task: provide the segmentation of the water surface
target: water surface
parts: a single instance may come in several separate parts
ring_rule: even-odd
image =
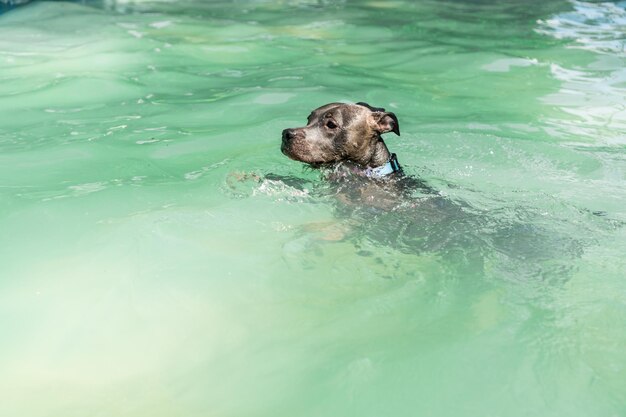
[[[620,416],[626,414],[626,230],[626,2],[531,1],[263,1],[189,2],[36,2],[0,15],[0,391],[0,416]],[[384,231],[414,219],[406,210],[393,213],[366,209],[353,218],[341,211],[320,175],[283,156],[278,149],[282,128],[302,125],[311,109],[331,101],[365,101],[397,113],[403,135],[386,139],[409,175],[419,177],[482,220],[459,252],[479,254],[467,264],[443,250],[421,248],[410,241],[417,231],[397,237]],[[420,229],[423,237],[435,238],[453,230],[448,223]],[[269,178],[278,176],[304,180],[304,186]]]

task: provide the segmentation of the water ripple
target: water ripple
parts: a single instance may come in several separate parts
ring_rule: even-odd
[[[626,146],[626,138],[621,132],[626,131],[626,39],[623,35],[626,31],[626,2],[614,3],[591,3],[572,0],[573,11],[558,14],[549,19],[538,21],[537,32],[554,38],[568,41],[567,48],[592,52],[592,62],[586,65],[568,66],[555,62],[550,64],[550,72],[561,84],[560,90],[541,99],[548,104],[558,106],[571,118],[549,119],[548,123],[555,127],[556,132],[564,133],[568,139],[583,138],[609,146]]]
[[[566,39],[575,41],[574,47],[593,51],[599,53],[608,53],[612,55],[626,56],[626,39],[623,35],[626,31],[626,2],[622,1],[617,3],[607,2],[594,3],[572,0],[571,2],[575,10],[557,15],[550,19],[538,21],[539,27],[535,30],[539,33],[551,35],[558,39]]]

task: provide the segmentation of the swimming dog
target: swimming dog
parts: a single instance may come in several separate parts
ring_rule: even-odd
[[[392,112],[388,112],[383,108],[371,106],[363,101],[355,104],[339,103],[330,103],[313,110],[308,117],[306,126],[282,130],[281,152],[293,160],[306,163],[312,167],[321,169],[326,179],[331,180],[337,188],[336,195],[343,202],[364,203],[368,206],[390,209],[398,204],[406,201],[407,194],[412,194],[419,189],[420,193],[433,195],[435,191],[417,178],[405,176],[395,153],[391,153],[381,135],[390,132],[400,135],[400,128],[397,116]]]
[[[399,136],[400,132],[398,120],[394,113],[360,102],[355,104],[331,103],[316,109],[307,117],[307,126],[283,130],[281,150],[289,158],[316,166],[345,162],[350,163],[356,172],[359,168],[364,176],[379,177],[402,171],[394,154],[390,153],[381,135],[388,132],[392,132]]]
[[[308,117],[306,126],[286,129],[282,133],[281,152],[290,158],[320,169],[331,185],[332,193],[340,203],[337,207],[344,218],[357,216],[364,211],[372,215],[372,208],[378,213],[402,210],[417,211],[422,225],[460,218],[461,205],[444,198],[436,191],[417,178],[405,175],[395,153],[391,153],[382,138],[382,134],[392,132],[399,136],[400,128],[397,115],[382,108],[360,102],[355,104],[330,103],[313,110]]]
[[[355,104],[335,103],[326,104],[312,111],[303,127],[289,128],[282,131],[281,152],[290,158],[320,169],[330,185],[331,192],[339,202],[336,207],[339,218],[348,219],[349,229],[345,235],[364,236],[373,241],[411,253],[432,252],[464,260],[463,264],[481,265],[485,253],[500,253],[528,264],[529,259],[534,262],[552,257],[556,248],[566,246],[569,252],[578,252],[579,248],[575,241],[551,238],[547,232],[524,223],[500,221],[462,201],[453,201],[412,175],[405,175],[395,154],[390,152],[381,135],[391,132],[401,135],[397,115],[382,108],[359,102]]]

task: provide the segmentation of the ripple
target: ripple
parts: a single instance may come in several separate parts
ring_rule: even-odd
[[[551,35],[558,39],[575,40],[573,47],[590,50],[599,53],[608,53],[626,56],[626,40],[624,36],[626,29],[626,2],[612,3],[608,2],[592,3],[573,0],[571,2],[575,10],[571,12],[562,13],[547,20],[538,20],[539,27],[535,30],[539,33]]]
[[[592,53],[592,62],[586,66],[554,62],[550,64],[550,74],[562,84],[558,92],[544,96],[541,100],[548,104],[559,106],[563,112],[572,117],[552,118],[546,121],[556,128],[555,132],[571,140],[577,137],[599,142],[609,145],[617,143],[621,146],[624,142],[622,133],[626,128],[626,39],[623,35],[626,31],[626,2],[614,3],[590,3],[572,0],[573,11],[558,14],[546,20],[539,20],[536,32],[569,42],[566,47]]]
[[[508,58],[506,59],[499,59],[483,66],[482,68],[488,71],[493,72],[509,72],[512,67],[526,67],[536,65],[539,63],[536,59],[512,58]]]
[[[188,172],[183,175],[186,180],[196,180],[200,178],[209,172],[217,169],[222,166],[227,165],[230,161],[229,157],[220,161],[207,166],[201,167],[200,169]]]
[[[279,104],[286,103],[291,98],[296,96],[296,94],[288,93],[269,93],[267,94],[262,94],[254,98],[254,103],[269,105]]]
[[[107,188],[107,183],[103,182],[95,182],[91,183],[88,183],[71,186],[67,188],[72,191],[77,195],[83,195],[101,191]]]

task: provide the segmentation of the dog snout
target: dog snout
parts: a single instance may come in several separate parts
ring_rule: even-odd
[[[283,143],[286,143],[292,140],[295,136],[295,130],[293,129],[284,129],[282,133],[282,139]]]

